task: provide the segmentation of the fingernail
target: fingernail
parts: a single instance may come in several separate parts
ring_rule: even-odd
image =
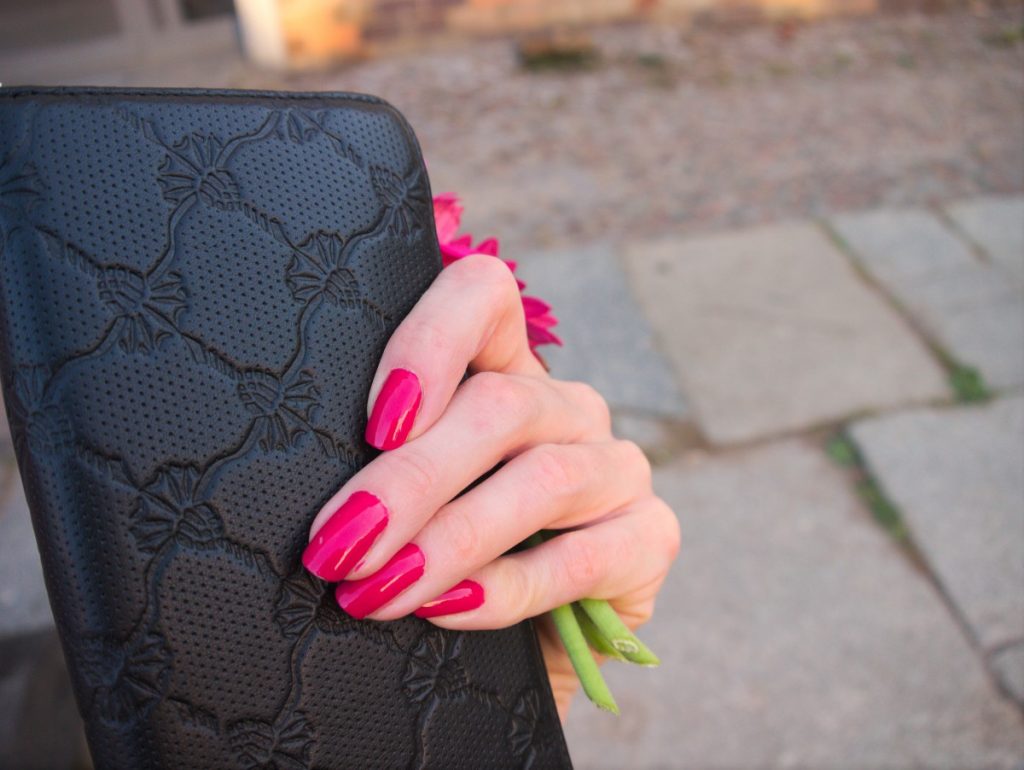
[[[376,496],[364,491],[357,491],[350,496],[315,534],[303,553],[302,562],[306,569],[321,579],[332,582],[344,579],[363,558],[388,522],[388,511]]]
[[[403,369],[395,369],[390,372],[374,404],[366,431],[366,442],[379,449],[386,450],[394,449],[404,443],[412,427],[421,402],[422,392],[418,377],[411,371]]]
[[[435,599],[425,604],[418,609],[413,614],[421,618],[427,618],[458,613],[476,609],[484,603],[484,589],[479,583],[469,580],[464,580]]]
[[[420,547],[410,543],[403,547],[377,572],[363,579],[339,583],[336,589],[335,596],[340,607],[347,613],[357,619],[361,619],[372,613],[396,597],[423,575],[425,559]]]

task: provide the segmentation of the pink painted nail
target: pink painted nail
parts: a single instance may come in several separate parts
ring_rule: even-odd
[[[431,601],[426,603],[413,613],[420,618],[428,618],[473,610],[481,606],[484,601],[484,590],[480,584],[471,580],[463,580],[455,586]]]
[[[322,579],[332,582],[343,580],[362,559],[389,521],[387,509],[376,496],[364,491],[357,491],[350,496],[315,534],[302,555],[302,562],[306,569]]]
[[[390,450],[403,444],[411,430],[421,402],[422,392],[418,377],[411,371],[403,369],[395,369],[390,372],[378,396],[371,412],[366,431],[366,442],[379,449]]]
[[[423,575],[425,559],[422,550],[411,542],[398,551],[380,570],[363,579],[339,583],[334,594],[340,607],[354,618],[361,619],[372,613],[399,595]]]

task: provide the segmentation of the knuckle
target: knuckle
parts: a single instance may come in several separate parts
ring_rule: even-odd
[[[678,518],[670,507],[663,501],[657,498],[657,514],[663,523],[661,541],[665,558],[665,565],[666,571],[676,558],[681,548],[681,530]]]
[[[476,412],[493,415],[497,419],[507,420],[519,425],[525,424],[531,420],[534,409],[534,398],[528,386],[519,378],[490,371],[483,371],[472,376],[467,385],[476,404]]]
[[[514,623],[536,614],[538,603],[538,598],[535,592],[535,583],[530,578],[527,571],[518,561],[509,559],[506,563],[502,580],[504,587],[503,594],[507,603],[508,623]]]
[[[480,555],[483,543],[483,535],[477,522],[470,512],[457,507],[452,507],[444,514],[444,541],[452,559],[460,565],[475,565]]]
[[[401,485],[405,489],[412,499],[422,499],[430,496],[438,481],[438,470],[434,463],[422,454],[412,451],[404,451],[400,450],[387,455],[387,461],[390,466],[388,475],[399,480]]]
[[[461,259],[447,269],[458,268],[457,277],[470,283],[477,288],[485,286],[489,289],[504,294],[508,294],[510,288],[515,288],[518,293],[518,288],[511,270],[501,259],[490,255],[480,254],[474,254]]]
[[[454,348],[450,332],[438,323],[424,319],[410,320],[400,330],[396,335],[397,341],[404,351],[411,351],[416,355],[439,356],[449,356]]]
[[[652,480],[652,469],[646,454],[635,442],[627,440],[616,440],[616,449],[623,454],[623,465],[635,473],[639,483],[646,489],[650,487]]]
[[[649,622],[653,617],[655,606],[655,600],[652,598],[647,600],[643,601],[629,607],[628,613],[621,613],[625,622],[634,629]]]
[[[605,563],[604,556],[593,540],[580,533],[569,533],[563,536],[567,538],[563,567],[566,584],[572,588],[574,592],[581,596],[588,592],[591,588],[597,584],[603,572]]]
[[[605,399],[592,385],[582,382],[567,383],[570,388],[570,394],[574,402],[580,406],[590,421],[596,425],[602,433],[611,433],[611,414],[609,405]]]
[[[571,493],[581,484],[583,472],[573,456],[557,445],[540,445],[528,451],[528,460],[532,464],[531,473],[535,483],[546,497],[561,497]]]

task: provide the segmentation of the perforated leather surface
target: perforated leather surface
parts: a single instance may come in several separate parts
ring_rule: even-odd
[[[414,618],[385,624],[354,621],[339,610],[325,584],[303,572],[298,560],[314,513],[372,455],[362,439],[368,386],[387,337],[440,269],[426,174],[411,129],[394,109],[368,96],[264,93],[10,89],[0,94],[0,367],[7,409],[36,530],[51,600],[97,768],[430,768],[569,767],[569,761],[534,633],[528,622],[500,632],[451,633]]]

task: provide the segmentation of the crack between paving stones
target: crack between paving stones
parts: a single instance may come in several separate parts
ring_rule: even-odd
[[[837,435],[845,440],[854,451],[853,464],[841,465],[832,460],[837,467],[854,485],[854,495],[862,509],[866,510],[875,525],[881,527],[868,504],[857,491],[856,485],[865,481],[872,483],[889,507],[895,511],[903,529],[903,536],[899,540],[886,531],[887,537],[892,541],[910,562],[911,567],[921,574],[931,586],[972,649],[980,659],[985,674],[995,691],[1024,713],[1024,703],[1019,703],[1009,694],[991,663],[996,654],[1023,642],[1024,638],[1004,642],[989,649],[984,646],[963,612],[954,600],[922,551],[917,545],[912,532],[906,524],[901,509],[894,501],[882,483],[873,473],[869,462],[861,452],[859,447],[843,427]]]
[[[959,360],[943,347],[940,342],[932,337],[914,317],[901,301],[880,282],[861,264],[854,250],[827,219],[817,219],[816,223],[826,237],[838,248],[861,281],[884,300],[908,326],[912,333],[925,348],[937,361],[946,374],[947,386],[952,394],[952,398],[932,400],[923,405],[930,406],[956,406],[974,402],[990,400],[995,393],[981,378],[981,374],[976,367]],[[973,401],[964,397],[957,389],[954,383],[956,374],[967,370],[972,371],[976,373],[987,396]],[[908,404],[885,411],[901,410],[913,404]]]

